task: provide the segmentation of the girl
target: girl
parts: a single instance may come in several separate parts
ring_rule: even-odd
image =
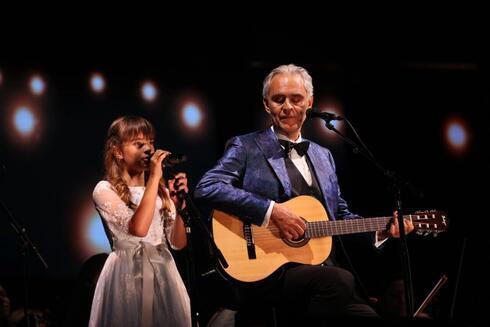
[[[89,326],[191,326],[190,300],[167,244],[176,250],[186,246],[185,228],[181,217],[177,214],[176,207],[179,203],[176,193],[182,190],[187,192],[187,180],[184,173],[177,174],[175,179],[169,180],[167,188],[163,179],[162,162],[169,152],[159,149],[155,151],[153,143],[155,135],[153,126],[143,117],[126,116],[116,119],[110,126],[105,145],[105,178],[96,185],[93,194],[96,207],[102,219],[113,250],[104,265],[97,284],[93,300]]]

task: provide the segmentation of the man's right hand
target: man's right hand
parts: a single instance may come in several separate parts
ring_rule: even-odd
[[[280,230],[284,238],[291,240],[297,239],[304,235],[305,230],[306,226],[305,222],[297,215],[292,212],[288,207],[283,204],[279,203],[275,203],[273,207],[270,219]]]

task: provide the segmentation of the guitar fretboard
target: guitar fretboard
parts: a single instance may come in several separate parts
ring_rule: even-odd
[[[310,238],[357,233],[385,230],[393,217],[375,217],[377,218],[359,219],[340,220],[332,221],[324,221],[308,222],[307,224],[306,237]]]

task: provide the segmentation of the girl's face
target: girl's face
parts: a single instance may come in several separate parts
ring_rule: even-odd
[[[146,137],[141,134],[132,139],[124,142],[123,143],[120,150],[116,152],[118,157],[123,160],[126,168],[130,173],[139,173],[145,171],[148,167],[148,152],[152,153],[155,151],[154,146],[154,140]]]

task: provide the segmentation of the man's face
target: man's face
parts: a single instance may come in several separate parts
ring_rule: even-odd
[[[306,109],[310,108],[313,102],[313,97],[308,97],[302,77],[297,74],[278,74],[273,77],[271,81],[268,95],[264,100],[264,105],[266,110],[271,117],[276,131],[286,135],[290,138],[295,139],[299,136],[300,131],[306,117]]]

